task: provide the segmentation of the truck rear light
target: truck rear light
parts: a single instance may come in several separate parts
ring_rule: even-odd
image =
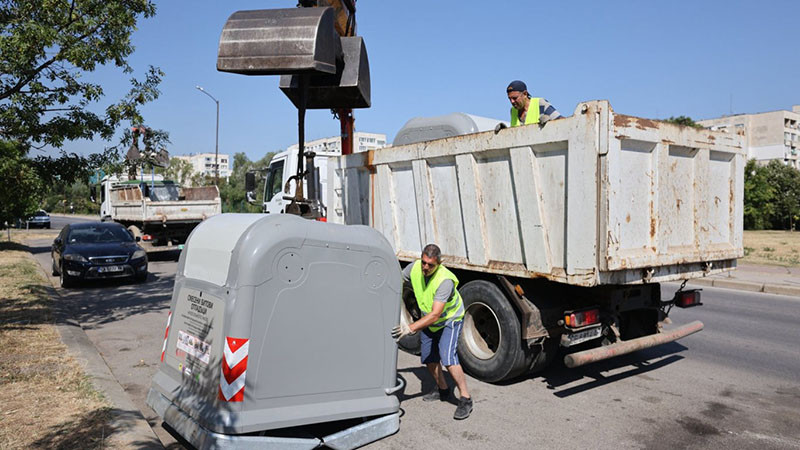
[[[142,240],[145,241],[149,241],[153,240],[153,238],[152,236],[148,234],[144,234],[142,237]]]
[[[320,217],[315,220],[322,222],[327,222],[327,218],[325,217]]]
[[[677,292],[675,298],[675,305],[682,308],[685,308],[702,305],[701,300],[701,294],[700,290],[691,290],[689,291],[685,291]]]
[[[565,315],[564,322],[567,327],[574,328],[578,328],[599,323],[600,319],[600,314],[599,309],[591,309],[582,311],[575,312]]]

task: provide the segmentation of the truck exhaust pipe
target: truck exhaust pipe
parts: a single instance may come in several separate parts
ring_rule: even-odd
[[[565,356],[564,363],[568,368],[574,368],[595,362],[626,354],[674,341],[700,331],[705,327],[701,321],[694,321],[688,324],[667,332],[642,337],[576,353]]]

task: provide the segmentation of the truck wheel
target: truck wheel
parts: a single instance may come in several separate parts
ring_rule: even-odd
[[[403,297],[401,304],[400,319],[401,323],[405,323],[409,324],[419,319],[421,315],[414,296],[413,293],[406,293]],[[400,339],[397,346],[402,350],[415,355],[420,355],[421,348],[419,333],[414,333],[414,334],[406,336]]]
[[[142,234],[141,230],[136,226],[132,225],[127,228],[133,236],[135,240],[137,238],[141,238]]]
[[[522,350],[519,321],[511,305],[497,286],[484,280],[476,280],[465,284],[459,291],[464,302],[465,310],[464,325],[459,339],[458,352],[462,364],[469,373],[481,380],[489,382],[497,382],[514,375],[525,361],[525,356]]]

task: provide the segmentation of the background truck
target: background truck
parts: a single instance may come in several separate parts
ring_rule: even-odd
[[[401,263],[415,261],[426,243],[437,243],[443,251],[443,263],[458,276],[467,311],[458,354],[469,373],[485,381],[497,381],[548,366],[560,346],[580,350],[564,357],[568,368],[667,342],[703,329],[699,321],[668,332],[662,329],[672,306],[686,307],[700,304],[700,292],[681,288],[671,299],[661,299],[660,282],[687,280],[736,268],[736,259],[742,256],[743,170],[746,160],[740,136],[617,114],[606,100],[579,104],[573,116],[548,122],[544,127],[533,125],[418,142],[328,160],[328,222],[374,226],[391,242]],[[412,296],[405,297],[404,321],[420,317]],[[411,337],[400,344],[413,352],[418,344]]]
[[[113,176],[107,176],[102,179],[100,187],[100,197],[101,203],[100,216],[103,221],[112,220],[126,226],[134,236],[141,238],[141,244],[148,252],[174,250],[182,246],[195,226],[207,218],[221,213],[221,202],[217,186],[209,186],[186,188],[157,176],[149,180],[130,180]]]

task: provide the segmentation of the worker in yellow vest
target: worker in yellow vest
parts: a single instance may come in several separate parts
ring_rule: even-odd
[[[458,283],[457,277],[441,263],[441,250],[434,244],[429,244],[423,250],[420,260],[408,265],[403,271],[404,289],[412,289],[423,317],[410,324],[401,323],[392,330],[392,336],[398,341],[405,336],[420,331],[421,359],[435,380],[437,387],[423,396],[423,401],[448,401],[450,391],[443,373],[442,364],[454,380],[459,392],[458,405],[453,418],[461,421],[471,414],[473,406],[472,400],[467,388],[465,375],[458,359],[457,346],[465,312],[463,302],[457,289]]]
[[[533,97],[528,93],[526,84],[518,79],[509,83],[506,89],[508,98],[511,104],[511,109],[510,126],[515,127],[523,125],[536,124],[542,126],[550,120],[559,118],[562,116],[545,98]],[[495,128],[495,133],[497,133],[502,129],[508,127],[503,123],[499,123]]]

